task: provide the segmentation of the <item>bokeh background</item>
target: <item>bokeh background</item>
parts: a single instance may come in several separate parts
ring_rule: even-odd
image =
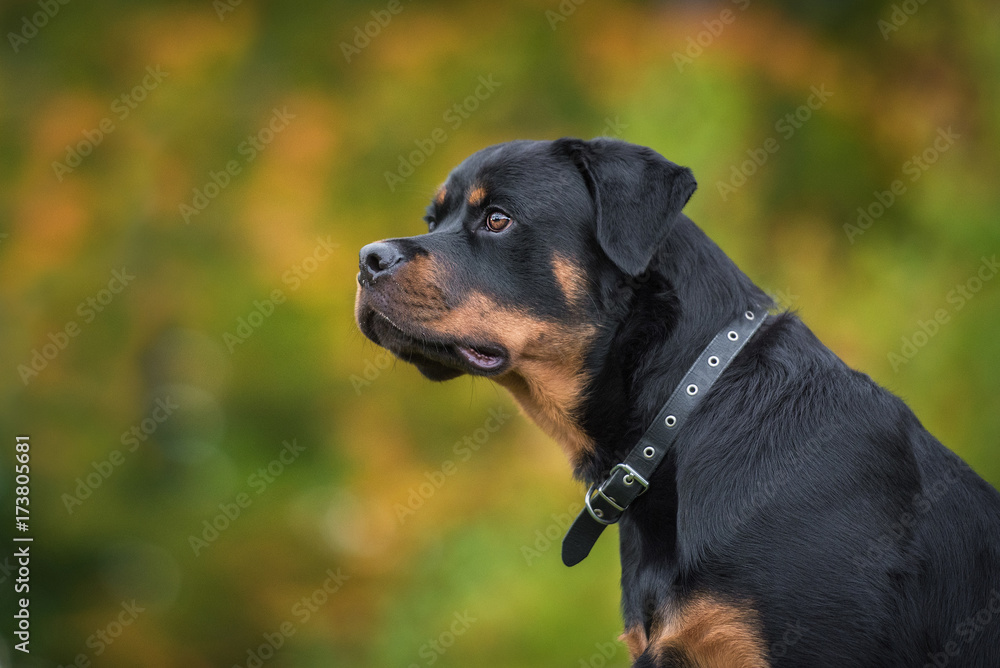
[[[6,666],[533,666],[627,666],[618,613],[618,562],[613,530],[582,565],[566,570],[557,556],[562,529],[582,495],[558,449],[490,382],[465,378],[434,386],[363,340],[352,320],[357,250],[370,240],[419,233],[424,204],[454,165],[478,147],[511,139],[611,135],[652,147],[694,170],[701,186],[686,210],[757,282],[800,315],[845,360],[903,396],[931,430],[994,484],[1000,483],[1000,283],[990,267],[1000,249],[1000,54],[998,5],[987,2],[617,2],[545,0],[502,3],[382,1],[281,3],[246,0],[71,2],[3,2],[0,81],[0,504],[13,513],[13,436],[31,436],[31,655],[13,651],[13,518],[2,521],[0,665]]]

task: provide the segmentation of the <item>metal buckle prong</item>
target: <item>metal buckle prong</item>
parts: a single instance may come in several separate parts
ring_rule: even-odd
[[[616,470],[621,469],[625,471],[627,477],[631,477],[634,481],[638,482],[643,488],[643,492],[647,490],[649,485],[648,481],[644,478],[633,468],[627,464],[623,463],[620,463],[611,469],[609,480],[613,477]]]

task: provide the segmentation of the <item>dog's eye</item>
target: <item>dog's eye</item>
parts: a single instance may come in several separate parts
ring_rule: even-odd
[[[500,232],[507,228],[511,223],[511,218],[505,214],[497,211],[494,211],[487,216],[485,224],[488,230],[492,232]]]

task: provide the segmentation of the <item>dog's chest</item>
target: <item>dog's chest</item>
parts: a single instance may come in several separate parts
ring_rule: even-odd
[[[624,575],[622,581],[626,628],[620,639],[628,647],[632,662],[643,656],[653,659],[656,665],[693,665],[702,668],[764,668],[769,665],[759,614],[749,603],[736,601],[705,591],[686,593],[666,571],[662,564],[632,570]]]

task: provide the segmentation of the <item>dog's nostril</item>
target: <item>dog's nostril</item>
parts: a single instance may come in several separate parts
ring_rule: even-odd
[[[373,252],[367,256],[366,261],[367,268],[373,273],[378,273],[384,269],[383,260],[377,253]]]

